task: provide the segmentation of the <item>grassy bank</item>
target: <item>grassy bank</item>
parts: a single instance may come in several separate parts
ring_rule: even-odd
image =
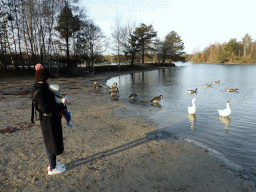
[[[143,64],[135,64],[134,66],[128,65],[122,65],[121,64],[120,69],[118,65],[109,65],[95,66],[94,68],[94,75],[99,74],[107,72],[115,72],[126,71],[124,72],[131,71],[150,70],[158,68],[169,67],[175,67],[175,64],[160,64],[147,63]],[[24,69],[26,70],[21,69],[17,70],[13,69],[7,69],[9,70],[0,71],[0,78],[13,77],[20,77],[24,76],[25,77],[34,76],[34,69]],[[61,77],[69,76],[70,77],[78,76],[82,76],[86,75],[85,71],[89,71],[91,73],[93,72],[93,68],[92,67],[88,67],[86,68],[77,68],[77,70],[72,70],[76,72],[70,73],[69,74],[69,69],[66,68],[60,69],[58,76]],[[53,77],[56,76],[56,70],[55,68],[49,70],[53,72],[52,75]]]

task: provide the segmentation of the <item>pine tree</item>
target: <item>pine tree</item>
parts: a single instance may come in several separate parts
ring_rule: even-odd
[[[139,41],[139,47],[142,54],[142,63],[144,63],[144,61],[145,55],[147,50],[153,50],[152,46],[151,48],[150,46],[152,42],[152,39],[157,36],[157,32],[155,31],[154,30],[153,26],[151,25],[148,26],[143,23],[142,23],[140,27],[137,27],[134,33],[137,37]]]
[[[75,32],[79,31],[80,27],[80,20],[78,16],[74,16],[68,4],[66,4],[62,10],[58,18],[58,26],[54,28],[60,33],[60,37],[64,39],[65,39],[66,47],[66,54],[68,62],[68,65],[70,68],[71,64],[69,61],[70,61],[69,46],[69,39],[73,36]]]

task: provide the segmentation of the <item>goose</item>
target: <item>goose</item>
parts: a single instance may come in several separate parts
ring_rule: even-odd
[[[194,98],[192,100],[192,106],[190,107],[188,107],[188,113],[191,114],[195,114],[196,110],[195,101],[198,99]]]
[[[119,91],[117,87],[113,87],[109,89],[109,90],[113,92],[114,91],[115,92]]]
[[[204,84],[204,87],[211,87],[213,85],[211,84]]]
[[[112,88],[117,87],[117,83],[115,83],[117,82],[113,83]]]
[[[220,79],[219,81],[214,81],[213,84],[220,83]]]
[[[138,96],[135,94],[131,94],[129,97],[129,99],[134,99]]]
[[[159,95],[159,97],[155,97],[150,101],[153,102],[155,103],[160,101],[163,97],[162,95]]]
[[[231,114],[231,110],[229,106],[229,103],[233,102],[230,100],[229,99],[226,103],[226,108],[222,110],[218,110],[220,116],[226,117]]]
[[[237,88],[235,89],[227,89],[227,92],[235,92],[240,89]]]
[[[94,90],[100,88],[104,87],[95,83],[94,88]]]
[[[188,94],[197,93],[197,88],[194,90],[188,90]]]

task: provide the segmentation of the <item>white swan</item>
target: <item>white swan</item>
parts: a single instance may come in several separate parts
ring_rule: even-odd
[[[226,102],[226,108],[222,110],[218,110],[220,116],[226,117],[230,115],[231,114],[231,110],[229,106],[229,103],[233,102],[229,100]]]
[[[195,101],[198,99],[194,98],[192,100],[192,106],[190,107],[188,107],[188,113],[191,114],[195,114],[196,110]]]

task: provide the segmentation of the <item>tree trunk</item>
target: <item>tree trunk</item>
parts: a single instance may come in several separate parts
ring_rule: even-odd
[[[162,56],[162,64],[165,64],[166,58],[166,53],[167,52],[163,51]]]
[[[17,7],[15,7],[15,10],[16,16],[15,14],[16,20],[17,31],[18,39],[18,45],[19,49],[20,61],[21,65],[24,66],[22,54],[21,47],[21,40],[20,33],[20,29],[18,21],[17,8],[16,10]],[[16,6],[16,0],[15,1],[15,6]]]
[[[135,52],[131,53],[131,66],[134,66],[135,53],[133,53]]]
[[[142,64],[144,64],[145,50],[145,43],[143,41],[142,46]]]
[[[250,59],[254,49],[254,43],[252,43],[251,46],[251,53],[249,55],[249,59]]]
[[[11,48],[9,42],[9,40],[6,27],[6,23],[4,14],[3,14],[1,9],[0,8],[0,13],[2,16],[3,23],[4,33],[4,37],[7,45],[11,60],[12,64],[13,66],[14,64],[14,63],[12,55]]]

